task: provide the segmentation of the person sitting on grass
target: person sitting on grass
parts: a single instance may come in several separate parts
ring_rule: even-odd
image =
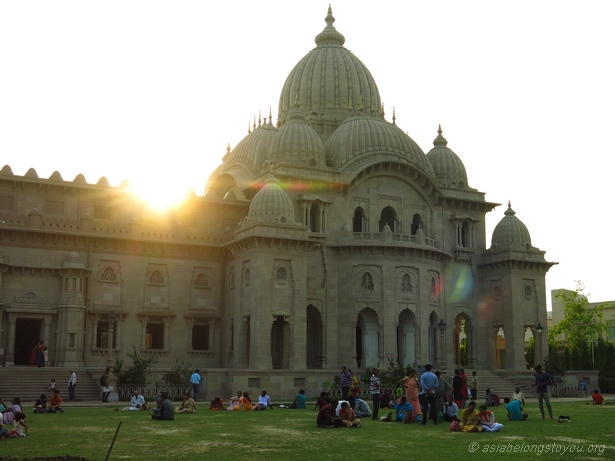
[[[160,401],[159,412],[152,414],[151,418],[155,420],[174,420],[174,410],[173,405],[171,401],[168,396],[168,392],[162,391],[160,397]]]
[[[39,398],[35,401],[33,411],[35,413],[47,413],[47,399],[45,394],[41,394]]]
[[[359,397],[358,392],[355,395],[355,405],[354,409],[355,411],[355,415],[359,418],[371,418],[372,414],[369,406],[367,402]]]
[[[342,423],[340,418],[336,414],[336,408],[338,404],[338,400],[332,400],[329,404],[321,409],[318,413],[316,423],[318,428],[331,428],[340,427]]]
[[[516,400],[512,400],[507,397],[505,397],[504,401],[507,412],[508,418],[513,421],[522,421],[528,419],[528,414],[523,412],[523,409],[520,401]]]
[[[263,411],[267,409],[268,407],[272,409],[273,411],[273,406],[271,402],[270,396],[266,394],[268,393],[264,389],[258,399],[258,404],[255,409],[258,410]]]
[[[61,396],[59,394],[59,390],[55,389],[53,393],[53,395],[50,399],[48,405],[48,409],[49,413],[62,413],[65,411],[62,407],[63,400]]]
[[[175,414],[192,414],[196,413],[196,405],[194,399],[190,396],[190,392],[184,392],[182,401],[179,406],[175,407]]]
[[[128,411],[147,410],[148,407],[143,396],[139,394],[138,390],[134,390],[133,395],[131,398],[131,406],[124,407],[122,411]]]
[[[7,431],[5,437],[10,438],[23,437],[27,436],[27,432],[28,428],[25,422],[26,415],[22,412],[15,412],[14,417],[13,426],[13,430]]]
[[[242,396],[243,395],[241,391],[237,391],[237,395],[230,398],[227,410],[231,411],[235,410],[239,410],[239,403]]]
[[[479,421],[483,430],[489,432],[501,431],[503,428],[503,424],[496,422],[494,413],[488,409],[487,405],[481,405],[479,408]]]
[[[23,412],[21,405],[20,397],[13,397],[11,406],[6,407],[2,410],[3,416],[4,424],[8,424],[13,423],[14,418],[14,414],[18,412]]]
[[[448,422],[459,421],[458,415],[459,411],[459,407],[454,400],[452,393],[447,396],[447,401],[444,405],[443,410],[443,420]]]
[[[214,411],[225,410],[224,406],[223,401],[220,397],[215,397],[210,403],[209,411]]]
[[[356,417],[354,411],[350,406],[348,402],[344,402],[340,410],[339,415],[343,426],[349,427],[353,427],[357,428],[361,427],[361,422]]]
[[[323,391],[320,395],[315,404],[314,410],[319,410],[329,405],[331,401],[331,398],[330,398],[328,393]]]
[[[306,407],[306,397],[304,389],[300,389],[295,399],[292,404],[288,406],[288,408],[297,409],[305,409]]]
[[[411,404],[407,400],[407,396],[403,395],[399,397],[398,402],[395,406],[396,412],[396,416],[395,420],[397,421],[411,423],[409,422],[413,422],[413,408]]]
[[[461,421],[459,422],[459,426],[463,432],[482,432],[482,427],[479,420],[479,416],[476,410],[476,402],[470,401],[467,408],[462,412],[461,417]]]
[[[485,402],[488,407],[497,406],[499,406],[501,402],[499,396],[491,391],[492,390],[488,388],[487,390],[486,388],[486,402]]]
[[[604,401],[604,399],[602,395],[600,393],[598,389],[595,389],[592,395],[591,396],[593,404],[598,405],[602,405]]]

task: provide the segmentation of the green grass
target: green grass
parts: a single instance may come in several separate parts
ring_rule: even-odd
[[[93,461],[104,460],[118,425],[122,423],[110,459],[143,460],[154,461],[172,458],[180,460],[342,460],[346,461],[403,460],[420,458],[434,460],[457,459],[522,460],[590,460],[615,458],[615,442],[610,442],[615,434],[615,405],[592,406],[582,402],[561,402],[553,398],[554,415],[570,415],[572,423],[560,425],[556,420],[541,420],[536,402],[525,405],[530,417],[526,422],[506,421],[504,408],[495,409],[496,416],[505,426],[502,433],[452,433],[446,424],[435,426],[364,420],[361,428],[318,429],[315,425],[316,411],[280,409],[257,412],[206,411],[206,404],[200,404],[199,413],[192,415],[176,415],[175,421],[155,421],[150,418],[151,412],[116,412],[109,408],[70,408],[63,414],[27,414],[28,438],[0,440],[0,456],[26,458],[72,455],[85,457]],[[497,451],[512,450],[542,449],[543,453],[502,453]],[[478,452],[470,453],[467,447],[474,442],[478,443]],[[598,446],[594,452],[588,453],[591,445]],[[555,448],[560,453],[548,453]],[[484,453],[491,448],[496,453]]]

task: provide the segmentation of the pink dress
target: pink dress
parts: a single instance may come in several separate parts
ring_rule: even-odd
[[[419,399],[418,397],[419,393],[419,384],[417,378],[414,376],[409,378],[406,382],[406,396],[407,400],[413,408],[413,421],[416,421],[416,416],[421,414]]]

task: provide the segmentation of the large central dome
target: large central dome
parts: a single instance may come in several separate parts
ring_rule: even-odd
[[[343,45],[346,38],[333,27],[334,20],[330,6],[325,20],[327,24],[323,31],[315,37],[317,47],[311,50],[292,70],[286,80],[280,96],[278,113],[281,124],[286,123],[297,106],[306,117],[306,121],[314,128],[324,141],[332,131],[348,117],[360,112],[383,118],[379,91],[371,74],[365,65],[347,49]]]

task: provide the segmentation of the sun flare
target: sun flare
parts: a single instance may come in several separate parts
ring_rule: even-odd
[[[131,188],[134,195],[145,202],[149,208],[155,211],[162,212],[180,205],[186,198],[190,189],[185,182],[178,181],[174,182],[167,179],[163,180],[149,178],[136,180],[131,184]]]

